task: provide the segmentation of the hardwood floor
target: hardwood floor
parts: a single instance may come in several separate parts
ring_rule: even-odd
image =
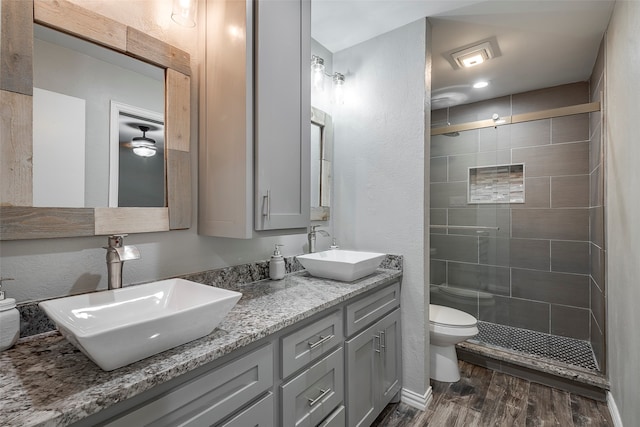
[[[605,426],[614,426],[605,403],[592,400],[560,390],[541,385],[461,361],[461,380],[456,383],[446,383],[431,381],[433,392],[433,399],[427,410],[423,412],[403,404],[389,404],[372,425],[376,427],[400,427],[417,426],[448,427],[484,427],[488,426],[505,427],[519,426],[530,427],[558,426],[562,427]]]

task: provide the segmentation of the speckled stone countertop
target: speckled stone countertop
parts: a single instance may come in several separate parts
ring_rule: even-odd
[[[238,286],[234,289],[243,293],[243,297],[214,332],[207,336],[111,372],[104,372],[57,332],[50,332],[22,339],[11,349],[0,354],[0,426],[64,426],[80,420],[112,405],[148,390],[295,323],[371,289],[388,284],[402,276],[402,271],[379,269],[375,274],[354,282],[346,283],[309,277],[306,272],[290,274],[281,281],[262,281]]]

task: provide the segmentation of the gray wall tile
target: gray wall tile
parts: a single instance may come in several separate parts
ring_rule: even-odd
[[[606,372],[606,353],[605,338],[603,332],[599,328],[592,315],[591,320],[591,329],[590,340],[594,353],[595,360],[597,361],[599,366],[603,372]]]
[[[589,141],[589,113],[585,113],[581,114],[561,117],[552,118],[552,143],[558,143],[584,141]]]
[[[589,142],[579,142],[527,148],[512,149],[512,163],[525,163],[525,173],[527,177],[577,175],[589,173]]]
[[[573,176],[551,177],[551,208],[576,207],[589,207],[589,175],[575,175]]]
[[[550,267],[550,240],[520,239],[510,239],[510,258],[511,266],[530,269],[549,271]]]
[[[476,130],[470,131],[460,132],[459,136],[453,137],[442,135],[435,135],[431,136],[430,153],[430,157],[436,157],[459,154],[474,153],[478,151],[478,131]]]
[[[462,289],[443,286],[430,286],[430,303],[454,308],[470,314],[476,318],[478,318],[478,292]]]
[[[453,124],[458,124],[482,120],[490,119],[495,112],[501,116],[506,116],[511,115],[511,100],[509,96],[503,97],[467,104],[455,106],[449,109],[449,121]]]
[[[511,130],[511,148],[545,145],[551,144],[551,119],[545,119],[543,120],[539,120],[514,124],[510,126]]]
[[[590,296],[589,283],[589,276],[562,273],[537,271],[512,268],[511,272],[512,276],[512,295],[513,297],[579,307],[588,308]]]
[[[601,206],[597,207],[589,208],[590,220],[590,241],[601,248],[604,248],[604,208]]]
[[[591,295],[591,309],[594,319],[598,325],[601,330],[605,330],[605,313],[606,301],[605,296],[601,290],[592,279],[590,285]]]
[[[453,207],[468,208],[473,208],[475,207],[467,204],[467,182],[452,182],[450,183],[431,183],[430,188],[430,200],[431,208],[449,208]]]
[[[430,208],[430,224],[437,225],[446,225],[447,217],[447,210],[445,209],[436,209],[432,208],[431,210]]]
[[[512,237],[517,238],[532,238],[585,241],[589,240],[589,209],[514,209],[512,212]]]
[[[510,238],[479,237],[479,263],[488,265],[510,267]]]
[[[510,149],[511,147],[511,126],[508,125],[502,126],[479,129],[479,151],[490,151]]]
[[[446,283],[446,261],[435,260],[431,260],[430,265],[430,284],[438,285],[441,284]]]
[[[561,272],[583,274],[590,274],[590,246],[589,242],[551,241],[551,267],[552,271]]]
[[[448,157],[432,157],[430,160],[430,182],[447,182],[447,169]]]
[[[532,208],[550,208],[550,177],[538,177],[536,178],[525,178],[525,203],[521,204],[512,204],[509,206],[513,209]],[[527,174],[525,165],[525,175]]]
[[[491,237],[509,237],[510,233],[510,209],[502,209],[480,208],[476,209],[448,209],[448,225],[495,227],[499,227],[499,230],[488,230],[484,231],[472,230],[450,229],[448,234],[454,234],[478,236]]]
[[[605,261],[605,252],[599,247],[592,243],[591,245],[590,258],[590,273],[592,278],[600,288],[606,291],[605,276],[604,277]]]
[[[589,172],[593,172],[593,171],[600,163],[601,155],[600,151],[602,147],[601,144],[602,136],[600,133],[601,128],[600,125],[600,112],[595,113],[591,113],[591,127],[592,125],[591,138],[589,144]]]
[[[477,237],[465,236],[459,236],[436,234],[430,235],[431,259],[449,260],[478,263],[478,241]]]
[[[589,101],[589,87],[587,82],[580,82],[548,88],[512,95],[512,114],[516,115],[522,113],[533,112],[585,103]]]
[[[446,108],[441,108],[443,109],[431,110],[431,122],[433,127],[439,127],[447,123],[448,109]]]
[[[600,166],[597,166],[593,171],[590,176],[590,182],[589,201],[591,207],[600,206],[604,206],[604,180],[600,170],[602,170]]]
[[[469,264],[449,262],[447,275],[449,285],[494,294],[507,296],[510,294],[509,285],[510,273],[508,268],[474,264]]]
[[[557,305],[551,304],[551,334],[563,336],[583,340],[590,340],[590,310],[584,309]]]
[[[550,331],[549,325],[550,321],[550,305],[546,303],[496,296],[494,300],[494,306],[487,305],[480,308],[479,316],[481,320],[547,333]]]
[[[469,168],[472,167],[491,166],[505,164],[510,164],[511,154],[509,150],[498,151],[449,156],[449,164],[448,181],[468,181],[469,177]]]

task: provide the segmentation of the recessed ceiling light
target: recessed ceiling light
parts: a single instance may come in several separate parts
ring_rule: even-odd
[[[478,89],[487,87],[490,84],[486,81],[480,81],[473,84],[473,88]]]

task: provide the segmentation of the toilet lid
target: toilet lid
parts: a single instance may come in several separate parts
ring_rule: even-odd
[[[429,319],[431,323],[448,326],[457,327],[462,327],[475,326],[477,322],[476,318],[466,312],[448,307],[438,305],[430,304],[429,313]]]

